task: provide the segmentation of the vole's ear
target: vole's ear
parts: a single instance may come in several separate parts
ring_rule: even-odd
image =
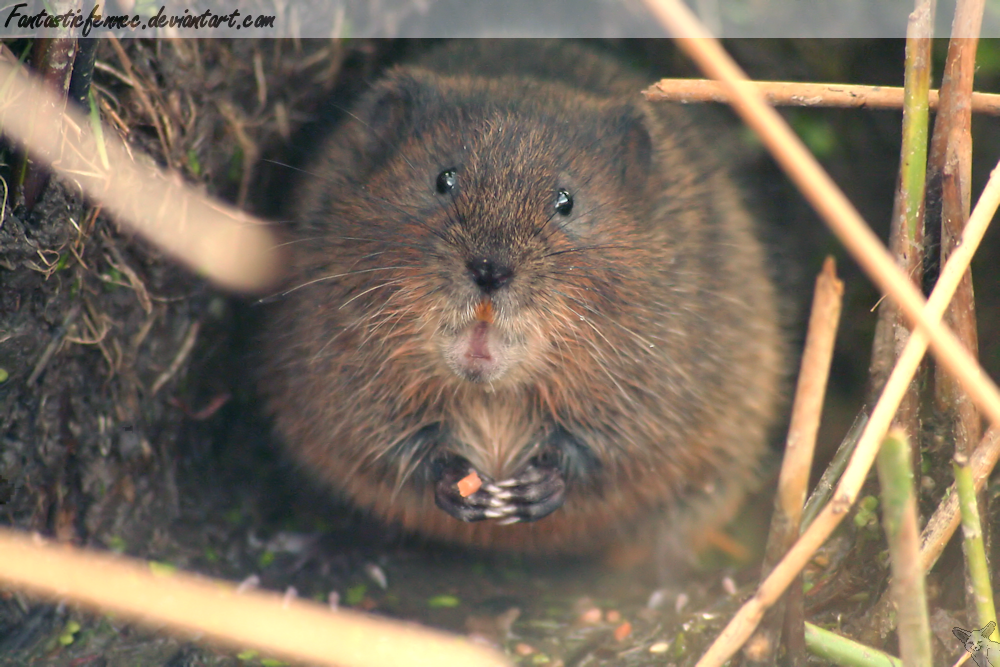
[[[610,136],[614,137],[617,144],[613,164],[620,165],[620,176],[624,185],[628,187],[643,188],[652,170],[653,154],[653,144],[647,118],[642,108],[630,104],[619,108],[611,115],[612,125]]]
[[[416,114],[436,101],[440,95],[429,73],[412,69],[398,69],[390,72],[366,94],[351,120],[359,125],[354,136],[360,140],[357,148],[365,155],[361,163],[374,167],[383,162],[396,152],[405,138],[414,131]]]

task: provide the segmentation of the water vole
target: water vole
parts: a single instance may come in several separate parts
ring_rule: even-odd
[[[778,409],[784,356],[774,289],[767,277],[765,256],[732,182],[712,157],[712,129],[696,122],[697,110],[645,104],[638,92],[645,82],[613,60],[571,43],[457,42],[389,71],[351,110],[350,117],[323,146],[300,193],[292,244],[292,280],[275,307],[267,335],[264,391],[284,442],[308,469],[375,514],[429,536],[491,548],[561,551],[597,547],[651,515],[691,524],[740,499],[766,446],[766,432]],[[464,498],[455,485],[472,470],[486,482],[480,490]]]

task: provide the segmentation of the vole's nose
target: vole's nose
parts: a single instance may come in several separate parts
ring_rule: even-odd
[[[473,259],[466,264],[472,281],[486,294],[491,294],[509,282],[513,275],[513,270],[508,266],[493,261],[487,258]]]

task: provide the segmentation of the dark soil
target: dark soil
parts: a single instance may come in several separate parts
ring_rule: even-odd
[[[647,604],[659,583],[649,560],[631,568],[590,561],[550,563],[469,553],[423,544],[366,519],[309,482],[279,451],[254,392],[255,334],[263,310],[255,300],[223,294],[118,227],[66,183],[52,182],[32,212],[8,202],[0,228],[0,498],[0,524],[239,582],[255,574],[263,587],[324,601],[335,591],[341,604],[463,632],[475,631],[502,646],[526,664],[611,665],[691,664],[756,581],[752,562],[708,553],[701,575],[671,588],[657,610]],[[218,196],[281,223],[282,195],[320,132],[383,65],[424,44],[384,42],[125,40],[122,54],[102,42],[95,84],[104,122],[140,150]],[[791,312],[801,312],[824,253],[836,254],[848,289],[819,455],[824,463],[862,405],[877,294],[752,140],[735,153],[781,254]],[[107,666],[267,665],[266,656],[222,651],[0,588],[0,665]],[[821,110],[786,113],[866,217],[883,234],[890,213],[899,151],[899,113]],[[902,84],[902,42],[747,42],[729,44],[755,78]],[[878,538],[856,541],[848,530],[826,550],[827,565],[813,573],[819,585],[807,599],[814,620],[857,631],[886,580]],[[988,240],[976,263],[982,359],[991,375],[1000,369],[1000,293],[995,289],[998,243]],[[935,581],[935,605],[964,622],[956,560],[946,556]],[[664,63],[667,74],[693,74],[668,43],[612,44],[640,62]],[[999,148],[994,118],[976,121],[977,193]],[[763,497],[732,532],[737,541],[759,551],[770,499]],[[580,625],[580,616],[595,605],[632,623],[632,635],[620,642],[611,635],[619,620]],[[995,90],[998,72],[984,67],[976,87]],[[944,661],[962,648],[946,640],[935,647]],[[162,141],[150,120],[152,108],[168,130]],[[191,336],[195,347],[176,363]],[[142,103],[136,86],[143,88],[152,106]]]

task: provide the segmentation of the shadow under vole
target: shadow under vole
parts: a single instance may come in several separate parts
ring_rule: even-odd
[[[306,170],[315,175],[302,184],[292,240],[292,278],[269,317],[263,389],[284,442],[306,468],[382,518],[430,537],[495,549],[577,552],[602,547],[655,517],[682,536],[726,519],[751,485],[781,403],[786,357],[775,291],[768,277],[766,257],[733,183],[713,157],[711,124],[699,123],[697,109],[647,105],[636,92],[645,82],[613,60],[581,46],[552,42],[453,42],[387,74],[359,101]],[[474,471],[484,484],[466,496],[455,484]]]

